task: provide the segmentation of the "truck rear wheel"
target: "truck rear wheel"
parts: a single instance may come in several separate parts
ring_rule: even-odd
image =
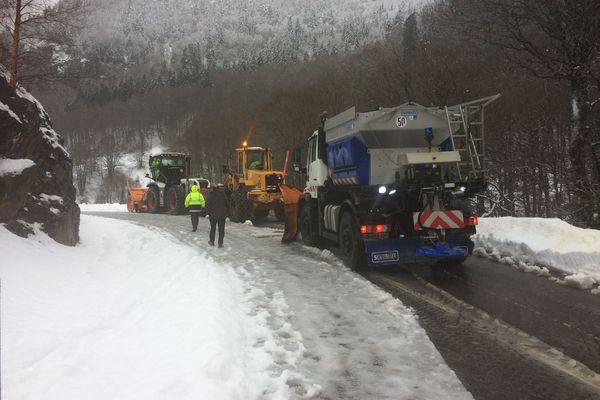
[[[341,251],[341,256],[346,266],[354,270],[359,270],[364,268],[366,263],[366,254],[363,243],[360,237],[359,229],[354,217],[350,212],[345,212],[342,216],[340,224],[339,239],[339,247]]]
[[[149,213],[156,213],[160,212],[160,198],[159,191],[158,187],[154,186],[150,186],[146,195],[146,203],[147,209]]]
[[[269,214],[269,210],[253,210],[252,213],[253,220],[260,221],[264,220],[268,215]]]
[[[172,185],[168,190],[166,196],[166,203],[167,209],[170,214],[176,215],[183,214],[185,210],[184,199],[185,194],[182,186],[178,185]]]

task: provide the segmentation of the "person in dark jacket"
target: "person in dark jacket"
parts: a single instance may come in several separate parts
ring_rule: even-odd
[[[216,228],[218,224],[219,235],[218,240],[218,246],[219,248],[223,247],[223,242],[225,231],[225,221],[229,214],[229,203],[226,191],[223,185],[218,185],[207,195],[206,212],[208,214],[211,227],[209,237],[209,245],[214,246]]]
[[[199,190],[199,188],[195,183],[191,187],[191,192],[187,196],[185,200],[185,207],[188,207],[190,213],[192,225],[192,232],[196,232],[198,224],[199,219],[199,215],[205,205],[205,200],[203,196]]]

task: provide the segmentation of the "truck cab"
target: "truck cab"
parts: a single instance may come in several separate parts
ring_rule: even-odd
[[[308,150],[306,164],[306,174],[307,178],[304,192],[315,199],[317,195],[317,188],[320,186],[324,186],[326,181],[328,178],[327,155],[327,151],[325,139],[325,133],[323,129],[318,129],[308,140]]]

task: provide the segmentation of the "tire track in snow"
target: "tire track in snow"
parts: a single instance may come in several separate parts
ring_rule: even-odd
[[[302,335],[303,352],[296,348],[289,348],[298,355],[296,371],[305,377],[301,388],[295,387],[294,377],[285,376],[293,399],[314,395],[321,399],[425,399],[445,397],[456,399],[468,399],[472,398],[444,361],[417,321],[412,311],[390,295],[345,267],[329,252],[308,248],[299,243],[282,246],[278,234],[266,235],[267,229],[245,225],[227,224],[224,249],[206,248],[206,224],[201,224],[200,231],[195,234],[196,239],[189,241],[190,233],[185,229],[189,224],[187,217],[121,214],[106,216],[137,221],[142,224],[156,226],[188,243],[194,243],[215,260],[231,266],[249,279],[256,300],[265,297],[257,306],[258,313],[264,311],[277,315],[277,308],[271,301],[278,302],[278,290],[284,297],[289,312],[280,304],[280,311],[288,316],[291,327]],[[306,391],[307,383],[318,382],[322,387],[320,395]],[[281,320],[272,319],[273,327],[281,326]]]

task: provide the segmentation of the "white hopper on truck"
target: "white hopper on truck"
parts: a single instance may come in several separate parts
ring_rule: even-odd
[[[484,124],[484,108],[501,95],[496,95],[452,106],[426,107],[412,103],[358,114],[354,107],[327,120],[308,140],[306,163],[301,170],[307,174],[306,185],[302,193],[281,185],[286,207],[290,204],[298,211],[294,214],[289,212],[284,241],[292,240],[300,230],[304,244],[313,246],[328,243],[338,246],[345,263],[352,268],[396,264],[424,257],[454,263],[462,262],[472,253],[473,243],[469,237],[475,233],[477,218],[470,206],[470,199],[486,187]]]

